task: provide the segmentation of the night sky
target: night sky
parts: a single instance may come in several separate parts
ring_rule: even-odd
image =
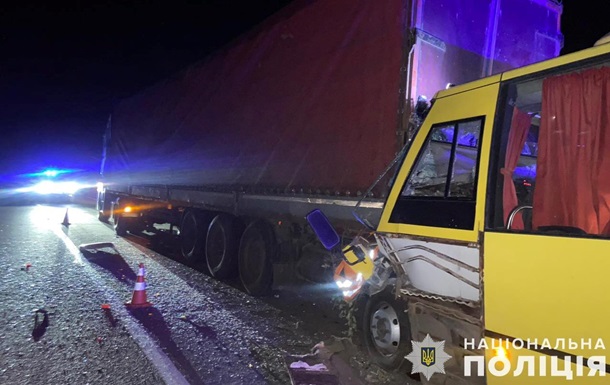
[[[102,136],[108,117],[117,102],[203,58],[263,20],[289,2],[285,0],[246,2],[242,0],[190,1],[179,0],[165,1],[146,0],[136,1],[60,1],[2,2],[0,9],[0,175],[32,171],[36,168],[50,166],[73,168],[98,169],[101,154]]]
[[[221,47],[290,2],[286,0],[245,1],[241,0],[157,1],[65,1],[58,0],[39,2],[1,2],[0,14],[0,176],[29,172],[41,167],[50,166],[96,170],[99,166],[102,133],[113,106],[120,100],[176,72]],[[606,19],[601,19],[608,14],[604,6],[583,8],[583,2],[565,0],[562,27],[565,38],[564,54],[591,46],[596,40],[610,30]]]

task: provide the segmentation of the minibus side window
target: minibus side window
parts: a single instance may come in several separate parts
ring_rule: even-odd
[[[389,221],[408,224],[465,229],[472,229],[474,224],[474,207],[479,154],[479,140],[483,124],[483,116],[466,120],[437,124],[433,126],[421,150],[406,182]],[[436,215],[429,215],[432,211]]]
[[[448,126],[437,126],[433,128],[425,147],[418,159],[416,166],[411,174],[408,182],[402,192],[402,196],[414,196],[443,197],[445,194],[446,185],[449,168],[455,129],[455,125]]]
[[[497,122],[499,130],[495,136],[490,177],[490,198],[488,204],[487,229],[521,231],[543,234],[574,236],[610,236],[610,157],[610,112],[607,104],[610,99],[610,67],[599,63],[585,68],[574,68],[520,81],[516,81],[503,85],[503,98],[500,116]]]

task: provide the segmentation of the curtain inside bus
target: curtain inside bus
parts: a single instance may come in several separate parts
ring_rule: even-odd
[[[534,193],[533,225],[536,229],[545,226],[562,226],[578,228],[589,234],[602,235],[609,235],[610,221],[610,68],[601,67],[545,79],[543,83],[541,124],[539,140],[537,181]]]

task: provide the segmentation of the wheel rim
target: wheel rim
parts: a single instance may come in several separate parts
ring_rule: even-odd
[[[210,232],[210,236],[207,243],[207,251],[206,255],[210,270],[214,272],[218,271],[221,268],[224,257],[226,250],[225,237],[224,230],[219,226],[213,226]]]
[[[372,313],[370,320],[370,331],[373,344],[379,353],[385,356],[390,356],[394,354],[398,351],[400,340],[400,322],[397,313],[393,307],[386,302],[380,302],[376,311]]]

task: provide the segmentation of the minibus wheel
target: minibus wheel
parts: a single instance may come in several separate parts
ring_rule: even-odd
[[[402,366],[406,368],[407,373],[411,372],[411,363],[404,358],[412,349],[410,323],[406,312],[407,302],[395,298],[395,284],[390,284],[382,291],[368,298],[365,307],[363,317],[363,330],[364,342],[370,356],[379,366],[389,370],[395,370]]]

